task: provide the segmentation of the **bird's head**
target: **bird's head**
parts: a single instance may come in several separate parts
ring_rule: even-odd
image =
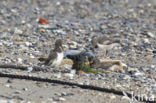
[[[55,48],[60,47],[63,49],[62,43],[63,44],[61,39],[57,39],[55,43]]]

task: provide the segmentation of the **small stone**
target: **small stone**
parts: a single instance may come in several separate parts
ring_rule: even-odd
[[[19,58],[17,60],[19,64],[22,64],[23,62],[22,63],[23,59]]]
[[[128,75],[126,75],[122,78],[125,80],[130,80],[132,78]]]
[[[30,54],[30,58],[34,58],[36,57],[32,54]]]
[[[57,34],[60,34],[65,35],[66,33],[67,32],[61,29],[57,29],[59,30],[55,30],[53,31]]]
[[[21,24],[25,24],[26,22],[27,21],[23,20],[22,19]]]
[[[31,46],[33,44],[29,42],[25,42],[26,47],[27,46]]]
[[[133,74],[136,76],[143,76],[144,74],[145,73],[137,72]]]
[[[7,84],[4,86],[10,88],[12,86],[8,84]]]
[[[151,51],[152,50],[148,51],[147,52],[148,55],[152,55],[154,53]]]
[[[75,85],[73,85],[72,88],[77,88],[77,86]]]
[[[110,99],[116,99],[116,96],[114,95],[109,96]]]
[[[153,65],[150,66],[153,70],[156,66],[155,65]]]
[[[17,103],[17,100],[10,99],[9,101],[8,99],[8,103]]]
[[[64,88],[70,88],[70,86],[66,85],[65,84]]]
[[[155,36],[152,32],[147,32],[147,35],[152,38],[156,37]]]
[[[58,0],[58,2],[56,2],[56,5],[59,6],[61,4]]]
[[[132,76],[139,77],[144,75],[144,73],[139,71],[138,68],[128,68],[128,71]]]
[[[73,79],[74,75],[75,74],[69,73],[65,73],[64,76],[70,78],[68,79]]]
[[[62,96],[67,96],[67,93],[66,92],[62,92],[61,95]]]
[[[31,72],[33,69],[33,67],[28,67],[27,70],[28,68],[27,72]]]
[[[59,101],[66,101],[66,99],[62,97],[61,98],[60,96]]]
[[[146,72],[150,69],[146,67],[145,67],[141,67],[141,70],[144,72]]]
[[[150,44],[150,42],[148,38],[144,38],[146,39],[143,39],[144,43],[146,43]]]
[[[14,33],[15,34],[23,34],[23,31],[17,28],[15,28]]]
[[[76,74],[76,70],[71,70],[70,73],[72,74]]]
[[[89,81],[85,81],[83,84],[84,85],[90,85],[90,82]]]
[[[32,101],[28,101],[27,103],[34,103]]]
[[[66,64],[64,64],[63,67],[67,69],[72,69],[72,65]]]
[[[18,90],[13,93],[15,94],[20,94],[22,92]]]
[[[122,73],[125,73],[125,70],[121,69],[116,72]]]
[[[47,30],[43,29],[40,29],[39,32],[41,33],[43,33]]]
[[[23,88],[22,90],[24,91],[28,91],[28,88]]]
[[[8,79],[7,83],[12,83],[12,80],[10,79]]]
[[[51,103],[58,103],[56,101],[52,101]]]
[[[1,99],[0,102],[1,103],[8,103],[7,100],[5,100]]]
[[[74,48],[72,49],[77,48],[78,45],[77,42],[71,41],[73,42],[69,42],[69,48]]]
[[[54,77],[59,79],[60,77],[61,79],[61,73],[56,73],[55,72]]]

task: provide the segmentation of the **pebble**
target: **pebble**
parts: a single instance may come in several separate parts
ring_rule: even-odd
[[[23,31],[17,28],[15,28],[14,33],[15,34],[23,34]]]
[[[110,95],[109,98],[112,99],[116,99],[116,96],[114,95]]]
[[[19,58],[17,60],[19,64],[22,64],[23,63],[23,59]]]
[[[61,95],[62,96],[67,96],[67,93],[66,92],[62,92]]]
[[[33,69],[33,67],[28,67],[27,70],[28,68],[27,72],[31,72]]]
[[[59,101],[66,101],[66,99],[62,97],[61,98],[60,96]]]
[[[125,80],[130,80],[132,78],[128,75],[126,75],[122,78]]]
[[[30,58],[32,58],[32,59],[36,57],[32,54],[30,54]]]
[[[61,79],[61,73],[56,73],[52,75],[54,76],[54,77],[59,79],[60,77]]]
[[[24,91],[28,91],[28,88],[23,88],[22,90]]]
[[[64,30],[60,29],[56,30],[54,30],[54,33],[58,34],[65,35],[66,33]]]
[[[133,76],[137,77],[144,76],[144,73],[139,71],[140,70],[135,69],[137,70],[130,71],[130,72],[132,75]]]
[[[7,84],[4,86],[10,88],[12,86],[8,84]]]
[[[64,64],[63,67],[67,69],[72,69],[72,65],[66,64]]]
[[[76,43],[78,42],[72,41],[67,44],[69,44],[69,48],[73,49],[77,48],[78,44]]]
[[[31,46],[33,44],[29,42],[25,42],[26,47],[27,46]]]
[[[120,73],[126,73],[124,69],[121,69],[117,71]]]
[[[77,88],[77,86],[75,85],[73,85],[72,88]]]
[[[146,33],[149,35],[147,36],[150,36],[152,38],[156,37],[154,36],[156,35],[151,32]]]
[[[144,72],[146,72],[150,69],[146,67],[145,67],[141,67],[141,70]]]
[[[8,103],[8,101],[3,99],[0,99],[0,103]]]
[[[7,83],[12,83],[13,82],[12,79],[8,79]]]
[[[150,66],[153,70],[156,66],[154,65],[150,65]]]
[[[69,78],[70,80],[74,79],[73,76],[74,78],[74,74],[70,73],[65,73],[64,76]]]

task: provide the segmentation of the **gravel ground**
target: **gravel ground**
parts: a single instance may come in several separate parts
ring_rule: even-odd
[[[55,41],[55,39],[61,38],[64,42],[64,46],[66,50],[73,48],[81,49],[90,47],[90,41],[92,36],[97,35],[105,35],[111,38],[121,40],[121,47],[110,51],[108,57],[114,59],[118,59],[128,66],[127,68],[119,71],[106,74],[102,73],[80,75],[72,73],[61,73],[66,68],[61,68],[56,72],[50,72],[46,73],[42,72],[35,72],[33,73],[25,71],[6,69],[1,68],[1,72],[13,73],[14,74],[31,75],[41,77],[48,77],[48,78],[74,82],[82,84],[89,84],[129,92],[129,93],[133,92],[137,94],[145,95],[149,98],[155,97],[156,102],[156,29],[156,0],[83,0],[77,1],[79,0],[1,0],[0,7],[0,63],[2,64],[6,63],[11,64],[29,65],[31,66],[39,63],[38,58],[42,56],[42,55],[47,56]],[[131,99],[125,98],[121,96],[95,91],[81,89],[77,87],[72,87],[64,85],[37,82],[22,80],[4,78],[0,78],[0,103],[48,103],[97,103],[95,102],[101,103],[105,102],[110,103],[118,102],[121,103],[133,103]],[[38,23],[39,17],[43,17],[50,21],[50,24],[42,25]]]

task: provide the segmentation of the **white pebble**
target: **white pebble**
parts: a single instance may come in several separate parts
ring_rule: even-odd
[[[8,84],[7,84],[4,86],[9,88],[12,87]],[[1,103],[1,102],[0,101],[0,103]]]
[[[153,65],[150,66],[153,70],[156,66],[155,65]]]
[[[145,43],[150,43],[149,39],[145,38],[146,39],[143,39]]]
[[[62,101],[66,101],[66,99],[62,97],[60,97],[59,100]]]
[[[147,33],[150,37],[154,38],[155,36],[153,33],[149,32]]]
[[[19,64],[22,64],[22,61],[24,61],[20,58],[17,59]]]
[[[0,99],[0,103],[8,103],[7,100],[2,99],[1,101]]]
[[[30,54],[30,58],[35,58],[34,55]]]
[[[22,30],[15,28],[14,34],[22,34],[24,32]]]
[[[30,72],[34,69],[32,67],[28,67],[27,73],[28,72]]]
[[[115,95],[111,95],[110,98],[111,99],[116,99],[116,96]]]
[[[69,69],[73,68],[72,67],[72,65],[66,64],[64,64],[64,68]]]
[[[64,76],[70,78],[68,79],[73,79],[74,75],[74,74],[69,73],[65,73]]]
[[[31,46],[33,44],[29,42],[25,42],[26,47],[27,46]]]
[[[61,79],[61,73],[56,73],[58,74],[54,74],[54,77],[59,79],[60,77]]]

